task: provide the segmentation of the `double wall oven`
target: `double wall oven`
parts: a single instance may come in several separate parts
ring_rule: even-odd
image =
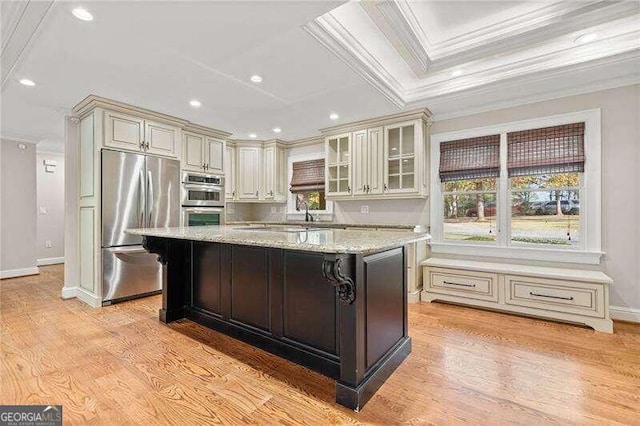
[[[191,172],[184,172],[182,180],[182,222],[184,226],[197,226],[220,225],[224,224],[224,177],[222,176]]]

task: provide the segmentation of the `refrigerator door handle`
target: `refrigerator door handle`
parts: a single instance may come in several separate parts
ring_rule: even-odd
[[[147,174],[148,179],[147,184],[148,191],[147,192],[147,202],[149,207],[147,213],[148,217],[147,222],[147,227],[151,227],[152,219],[152,215],[154,199],[153,189],[152,172],[148,169]]]
[[[145,225],[145,216],[146,204],[144,182],[144,174],[142,170],[140,170],[139,175],[139,207],[140,215],[138,225],[142,229]]]

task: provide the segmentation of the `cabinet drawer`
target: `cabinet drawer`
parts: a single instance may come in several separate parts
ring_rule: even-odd
[[[514,305],[589,316],[604,317],[604,288],[602,284],[578,282],[506,275],[505,280],[505,304]]]
[[[498,301],[497,283],[498,279],[497,274],[471,271],[464,271],[435,268],[427,268],[429,274],[425,274],[425,287],[431,292],[491,301]]]

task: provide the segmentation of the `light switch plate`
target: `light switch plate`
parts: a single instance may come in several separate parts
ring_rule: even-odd
[[[39,209],[39,213],[42,215],[43,215],[47,214],[47,210],[45,206],[41,206]]]
[[[367,205],[361,205],[361,213],[364,214],[369,214],[369,206]]]
[[[52,246],[52,242],[50,240],[46,240],[45,243],[45,248],[51,248]]]

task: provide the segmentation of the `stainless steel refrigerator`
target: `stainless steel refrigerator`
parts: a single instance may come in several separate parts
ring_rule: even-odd
[[[102,232],[103,306],[115,302],[158,293],[162,285],[162,266],[157,260],[157,255],[149,254],[142,246],[142,237],[125,234],[124,229],[132,228],[178,226],[180,210],[180,166],[179,161],[138,154],[107,150],[102,150]]]

